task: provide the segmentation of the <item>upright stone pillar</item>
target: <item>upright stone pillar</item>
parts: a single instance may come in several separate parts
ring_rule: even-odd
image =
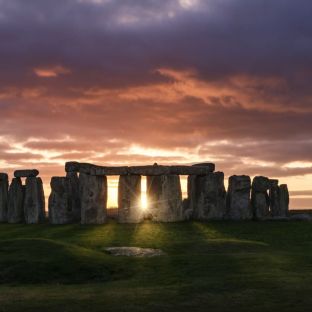
[[[143,220],[143,212],[141,206],[141,175],[122,175],[119,177],[118,190],[118,222],[123,223],[137,223]]]
[[[251,200],[253,209],[253,214],[255,219],[258,220],[264,220],[269,218],[270,216],[270,211],[269,207],[270,201],[268,194],[268,191],[270,187],[270,182],[268,178],[262,176],[258,176],[253,179],[252,186]]]
[[[149,207],[148,211],[153,221],[168,222],[182,221],[182,195],[181,188],[180,179],[179,175],[161,175],[159,176],[147,176],[147,187],[148,207]]]
[[[24,195],[25,191],[20,178],[13,178],[9,188],[8,212],[8,222],[11,223],[23,223],[25,220],[23,203],[24,205]]]
[[[226,193],[224,185],[224,172],[216,172],[205,175],[199,176],[189,176],[188,181],[188,187],[189,207],[192,211],[192,215],[195,220],[218,220],[223,219],[226,211]]]
[[[81,203],[81,224],[101,224],[106,222],[107,210],[107,180],[106,176],[96,176],[80,173],[79,178],[80,195]]]
[[[280,216],[283,217],[287,217],[289,212],[289,195],[288,188],[286,184],[281,184],[279,188],[279,200]]]
[[[251,180],[249,176],[243,175],[240,176],[234,175],[229,178],[227,195],[226,202],[227,209],[226,218],[232,220],[250,220],[253,216],[251,206],[250,196],[251,184]]]
[[[0,222],[7,222],[8,208],[8,175],[5,173],[0,173]]]
[[[278,184],[278,180],[271,179],[269,180],[270,184],[269,194],[270,204],[270,209],[272,217],[281,217],[280,205],[280,201],[279,196],[280,198],[280,192]]]
[[[49,197],[49,222],[52,224],[65,224],[74,223],[74,215],[72,201],[70,186],[70,182],[69,178],[63,177],[52,177],[50,185],[51,187],[51,193]]]
[[[77,172],[67,172],[66,177],[68,178],[69,184],[69,192],[70,202],[72,214],[72,222],[80,222],[81,220],[81,204],[79,186],[79,178]]]
[[[25,222],[28,224],[34,224],[44,222],[45,218],[45,203],[44,192],[41,178],[33,177],[27,177],[26,180],[25,191],[24,208]]]

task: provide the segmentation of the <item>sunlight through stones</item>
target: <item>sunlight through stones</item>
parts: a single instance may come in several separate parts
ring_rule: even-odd
[[[245,175],[229,177],[228,190],[224,189],[224,172],[214,172],[215,165],[207,162],[190,166],[164,166],[156,164],[148,166],[127,166],[117,167],[99,166],[87,163],[67,162],[65,165],[66,177],[52,177],[48,211],[50,224],[69,224],[73,223],[90,224],[102,224],[107,222],[108,177],[119,175],[118,190],[118,213],[116,217],[120,223],[138,223],[148,219],[155,222],[175,222],[187,220],[207,221],[212,220],[289,220],[289,192],[286,184],[279,185],[277,180],[261,176],[255,176],[251,184],[251,178]],[[17,223],[40,223],[45,221],[45,206],[43,186],[38,170],[34,169],[15,170],[10,187],[8,181],[8,175],[0,172],[0,222]],[[181,182],[180,176],[187,176],[187,198],[182,198]],[[26,178],[26,182],[23,186],[21,178]]]

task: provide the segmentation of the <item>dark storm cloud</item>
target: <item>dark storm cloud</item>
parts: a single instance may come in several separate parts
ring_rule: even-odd
[[[311,174],[312,92],[312,24],[310,16],[312,2],[308,0],[196,0],[126,0],[122,1],[104,0],[0,0],[0,144],[2,165],[30,166],[32,160],[45,176],[63,173],[62,162],[71,158],[111,163],[117,162],[146,163],[157,161],[168,163],[179,162],[192,163],[196,157],[216,159],[217,167],[229,174],[239,173],[262,174],[279,177]],[[128,153],[129,147],[136,144],[144,148],[160,149],[159,155],[151,154]],[[304,166],[282,167],[291,162],[305,162]],[[162,154],[161,150],[172,151],[172,154]],[[261,162],[267,164],[263,166],[254,165]]]
[[[62,85],[73,86],[87,86],[98,84],[110,87],[144,83],[154,81],[161,78],[150,73],[157,67],[172,67],[176,69],[195,68],[204,79],[224,79],[227,75],[244,74],[267,76],[283,76],[291,88],[287,88],[290,97],[295,97],[299,92],[303,95],[309,92],[307,77],[311,77],[312,63],[312,46],[311,42],[312,28],[309,16],[312,6],[311,1],[303,0],[298,4],[291,0],[256,0],[252,1],[238,0],[234,1],[218,0],[197,1],[197,5],[184,7],[177,1],[83,1],[67,0],[55,2],[51,0],[37,1],[11,0],[1,0],[0,5],[1,10],[0,25],[0,37],[1,43],[0,56],[3,63],[1,80],[4,84],[19,81],[25,84],[38,84],[57,88]],[[72,74],[53,81],[44,82],[39,78],[30,79],[33,67],[48,66],[59,63],[72,70]],[[271,90],[274,96],[284,91],[278,90],[276,94]]]

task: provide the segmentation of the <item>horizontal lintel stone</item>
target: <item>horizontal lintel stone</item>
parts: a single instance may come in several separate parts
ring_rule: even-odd
[[[68,162],[65,166],[66,172],[71,172],[75,171],[86,174],[98,176],[111,175],[139,175],[148,176],[171,175],[205,175],[210,173],[214,171],[215,165],[211,163],[206,163],[190,166],[185,166],[181,165],[173,166],[151,165],[143,166],[122,166],[118,167],[108,166],[99,166],[91,164],[86,163]]]
[[[27,177],[35,177],[39,175],[39,171],[36,169],[27,169],[23,170],[16,170],[14,171],[14,175],[16,178]]]

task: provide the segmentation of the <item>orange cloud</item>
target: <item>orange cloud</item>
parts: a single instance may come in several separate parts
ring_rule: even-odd
[[[34,68],[34,73],[39,77],[46,78],[57,77],[60,75],[70,74],[71,72],[70,70],[62,66],[58,65],[54,66],[48,67],[41,67],[43,68],[37,67],[39,68]]]

